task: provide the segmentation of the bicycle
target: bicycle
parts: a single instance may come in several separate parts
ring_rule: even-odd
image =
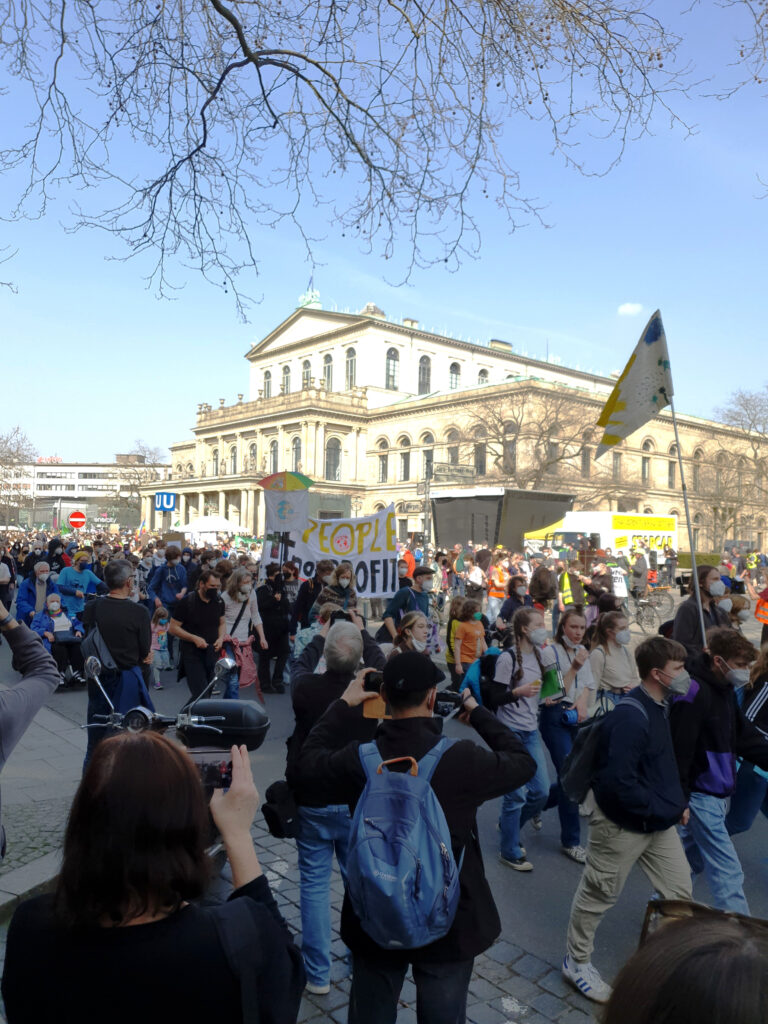
[[[658,613],[662,620],[672,617],[674,610],[674,600],[669,586],[662,584],[650,584],[650,588],[647,598],[652,606]]]
[[[650,597],[641,597],[631,594],[628,599],[629,617],[631,622],[635,622],[641,629],[645,633],[656,634],[661,623],[658,611],[651,602]]]

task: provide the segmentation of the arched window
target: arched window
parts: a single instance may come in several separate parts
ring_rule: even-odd
[[[675,460],[677,457],[678,450],[676,445],[672,444],[669,449],[669,453],[674,459],[668,463],[668,478],[667,485],[669,489],[675,489],[676,485],[676,474],[677,464]]]
[[[399,362],[399,354],[396,348],[389,348],[386,355],[385,376],[385,388],[388,390],[398,390]]]
[[[292,467],[292,472],[299,472],[302,456],[302,450],[301,439],[297,436],[292,439],[291,445]]]
[[[614,450],[612,457],[612,479],[617,482],[621,480],[622,474],[622,453]]]
[[[323,361],[323,378],[326,391],[332,391],[333,387],[333,363],[331,354],[325,354]]]
[[[388,480],[388,452],[389,446],[387,440],[383,439],[379,441],[377,446],[379,451],[378,458],[378,483],[386,483]]]
[[[356,352],[355,348],[351,347],[346,350],[345,375],[345,389],[350,390],[356,386]]]
[[[425,355],[419,359],[418,378],[418,395],[427,394],[431,391],[431,361],[429,357]]]
[[[237,450],[234,446],[230,449],[229,460],[229,469],[230,475],[237,475]]]
[[[249,470],[252,472],[256,470],[258,465],[257,460],[257,447],[256,443],[252,443],[249,447],[249,451],[248,455],[249,459]]]
[[[478,374],[478,385],[487,385],[489,382],[489,371],[486,369],[481,369]]]
[[[278,441],[275,439],[270,442],[269,447],[269,474],[277,473],[278,471],[279,450]]]
[[[178,479],[182,477],[182,464],[178,463],[174,468],[174,472],[177,478]]]
[[[641,459],[641,481],[644,486],[651,486],[651,460],[649,455],[643,455]],[[653,451],[653,443],[649,440],[643,441],[642,452],[649,452]]]
[[[642,449],[645,452],[650,452],[654,450],[654,446],[651,440],[648,439],[643,442]]]
[[[581,457],[581,474],[582,478],[587,479],[590,477],[591,469],[591,453],[588,447],[582,448]]]
[[[695,492],[699,492],[701,487],[701,465],[703,456],[701,449],[694,450],[693,458],[692,489]]]
[[[285,365],[282,369],[282,390],[284,394],[289,394],[291,389],[291,373],[289,365]]]
[[[653,514],[653,508],[649,506],[646,506],[643,510],[644,515],[645,514],[649,514],[649,515]]]
[[[423,475],[425,479],[431,479],[433,474],[434,451],[432,447],[435,443],[435,439],[433,433],[427,432],[421,436],[421,443],[424,447],[423,454]]]
[[[449,368],[449,386],[451,390],[455,390],[459,388],[461,371],[459,363],[453,362]]]
[[[308,360],[304,360],[302,364],[302,388],[305,389],[310,387],[311,383],[311,362]]]
[[[485,475],[487,468],[486,432],[484,428],[478,426],[473,433],[476,439],[473,446],[473,459],[475,471],[479,475]]]
[[[702,518],[700,514],[694,514],[692,531],[694,548],[699,551],[701,546],[700,542]],[[694,453],[694,458],[696,458],[696,453]]]
[[[218,449],[213,449],[212,454],[212,475],[217,476],[219,473],[219,454]]]
[[[272,389],[272,378],[271,371],[264,371],[263,380],[263,397],[266,399],[271,397]]]
[[[186,471],[186,475],[190,478],[194,477],[194,466],[191,462],[187,464]]]
[[[329,481],[340,481],[341,475],[341,442],[336,438],[329,438],[326,444],[325,455],[325,479]]]
[[[723,485],[723,471],[726,464],[726,457],[725,453],[721,452],[716,456],[715,479],[715,484],[718,494],[722,491]]]
[[[398,442],[400,449],[400,481],[408,481],[410,478],[410,439],[406,436],[402,436]]]
[[[458,465],[459,461],[459,436],[458,431],[452,429],[447,432],[446,439],[448,443],[447,453],[448,457],[448,462],[453,465]]]

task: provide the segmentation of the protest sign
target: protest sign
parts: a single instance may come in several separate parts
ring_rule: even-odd
[[[613,583],[613,592],[616,597],[625,598],[629,595],[627,591],[626,577],[618,567],[612,567],[611,571]]]

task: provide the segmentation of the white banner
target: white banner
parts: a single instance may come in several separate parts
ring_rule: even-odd
[[[265,490],[264,494],[265,504],[265,529],[268,534],[282,533],[288,531],[300,531],[305,527],[308,517],[309,491],[305,490],[286,491],[280,490]]]
[[[616,597],[625,598],[628,596],[626,578],[619,567],[612,567],[611,571],[613,583],[613,592]]]
[[[285,558],[299,564],[301,577],[312,578],[319,560],[328,559],[337,564],[341,561],[349,561],[352,565],[356,591],[362,597],[391,596],[398,587],[397,566],[398,554],[394,505],[387,509],[367,517],[323,520],[304,517],[304,529],[287,529],[277,526],[274,533],[288,533],[284,549]],[[263,565],[280,557],[279,537],[265,538]]]

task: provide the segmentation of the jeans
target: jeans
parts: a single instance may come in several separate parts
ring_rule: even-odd
[[[756,771],[750,763],[743,762],[738,771],[736,789],[731,798],[729,811],[726,817],[726,825],[729,835],[738,834],[749,830],[761,809],[764,816],[768,817],[768,779]]]
[[[407,954],[400,961],[389,955],[380,961],[353,954],[353,970],[348,1013],[348,1024],[396,1024],[399,997],[409,962]],[[439,963],[412,963],[413,977],[417,992],[417,1024],[465,1024],[467,997],[474,960]]]
[[[237,667],[229,671],[224,681],[224,688],[223,697],[226,699],[238,699],[239,695],[239,670]],[[225,644],[222,649],[221,654],[229,657],[235,661],[234,651],[231,644]]]
[[[549,777],[541,735],[538,730],[528,732],[513,730],[514,733],[537,764],[537,769],[534,777],[521,787],[505,794],[502,799],[499,823],[501,835],[501,854],[506,859],[514,860],[522,857],[522,848],[520,842],[520,832],[523,825],[542,810],[548,798],[550,785]]]
[[[302,951],[308,983],[318,985],[329,984],[331,964],[331,935],[330,890],[333,854],[335,853],[342,877],[346,885],[346,862],[351,821],[347,804],[316,808],[299,806],[298,813],[300,828],[297,844],[300,879],[300,896],[302,931]]]
[[[681,827],[680,833],[687,858],[693,874],[705,872],[712,896],[712,905],[717,909],[749,915],[750,911],[743,890],[744,877],[740,862],[726,827],[727,799],[697,792],[692,792],[689,799],[690,819],[688,825]]]
[[[567,798],[559,782],[559,773],[573,745],[574,727],[562,724],[563,709],[561,704],[549,706],[542,704],[540,708],[539,728],[541,736],[551,756],[558,778],[550,788],[549,795],[544,810],[558,806],[561,833],[560,839],[562,847],[571,848],[580,845],[580,820],[577,804]]]
[[[487,604],[486,615],[490,623],[492,628],[494,627],[504,599],[497,597],[488,597]]]

